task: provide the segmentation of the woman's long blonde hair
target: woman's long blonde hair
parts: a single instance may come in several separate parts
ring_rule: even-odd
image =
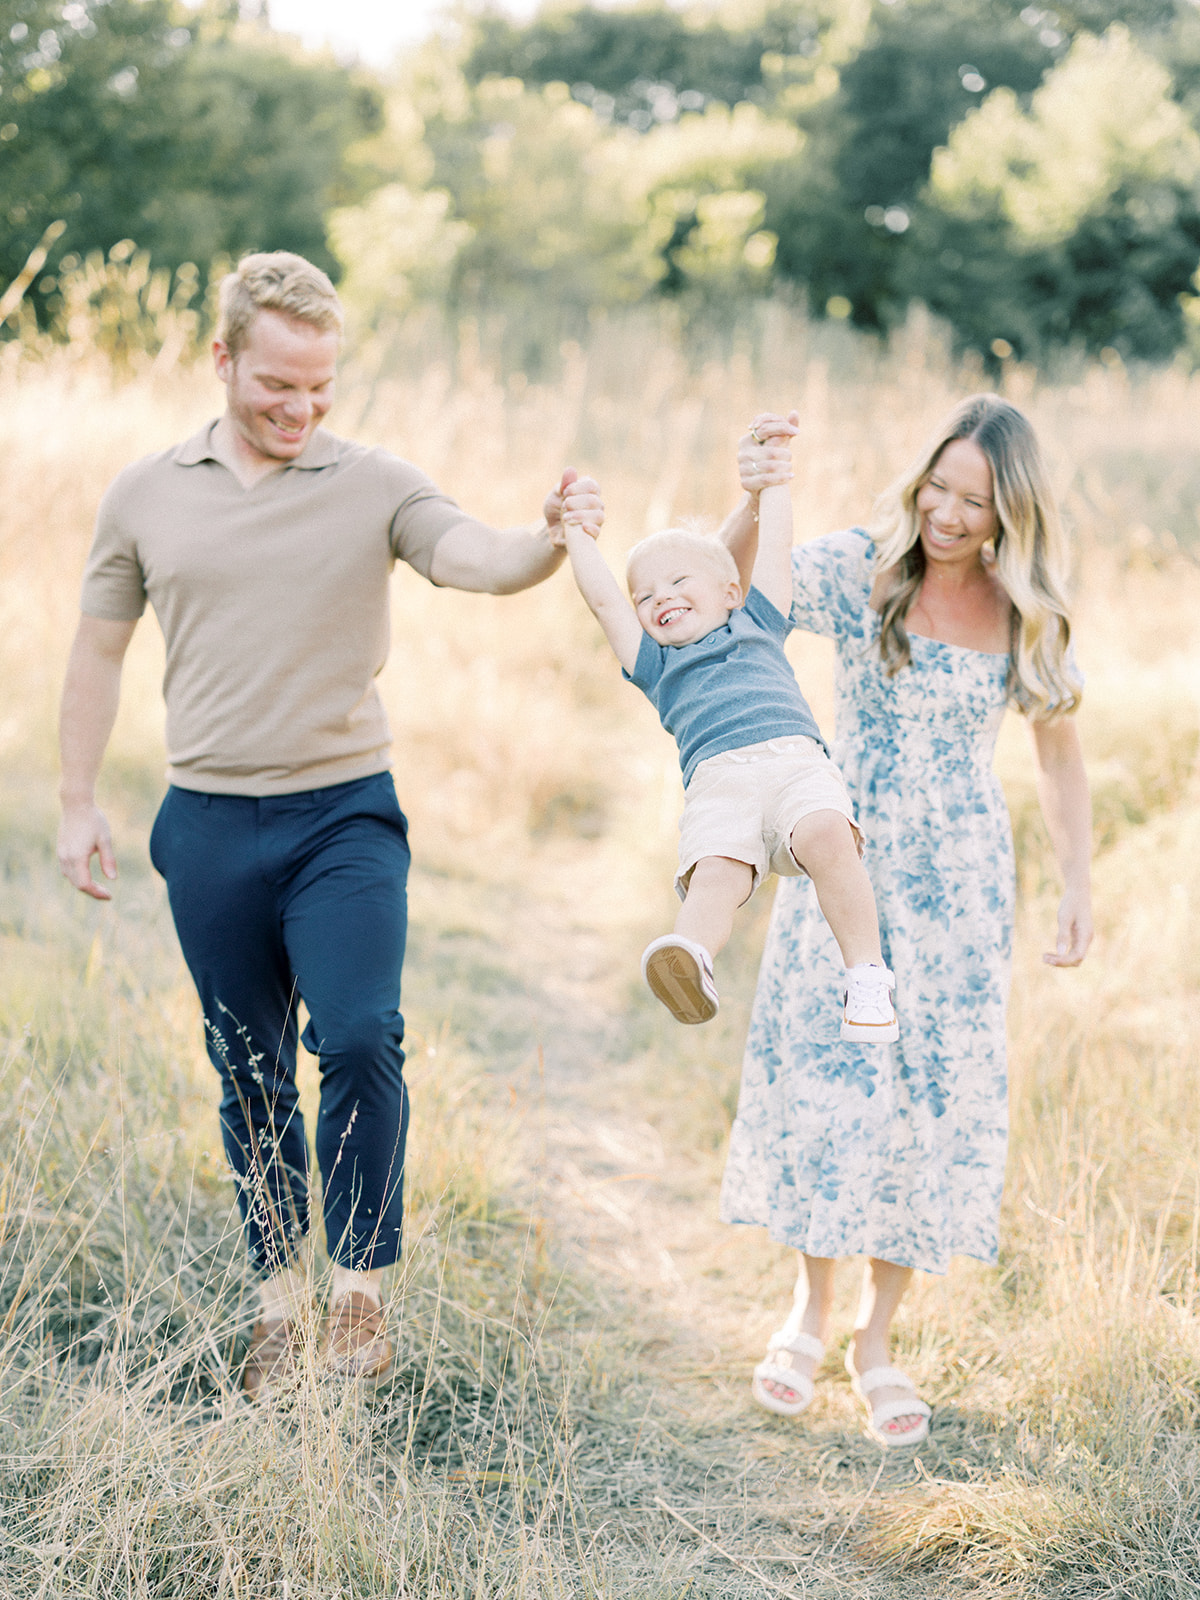
[[[871,530],[880,573],[892,575],[881,608],[880,652],[888,675],[893,675],[912,660],[905,619],[917,597],[926,569],[916,500],[947,444],[969,439],[984,453],[991,470],[998,527],[994,542],[997,574],[1014,607],[1009,674],[1010,694],[1020,709],[1035,720],[1048,721],[1078,708],[1083,683],[1068,654],[1071,630],[1066,591],[1067,553],[1065,539],[1034,432],[1028,420],[1017,408],[993,393],[972,396],[957,407],[917,463],[880,496]]]

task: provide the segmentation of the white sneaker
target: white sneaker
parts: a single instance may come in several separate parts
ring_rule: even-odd
[[[712,1020],[719,1008],[719,1000],[714,980],[712,961],[708,951],[698,943],[674,934],[655,939],[642,954],[642,974],[650,989],[680,1023],[697,1024]]]
[[[843,990],[844,1011],[840,1030],[842,1039],[864,1042],[884,1043],[896,1040],[900,1034],[890,993],[895,987],[894,974],[885,967],[873,964],[860,964],[845,970]]]

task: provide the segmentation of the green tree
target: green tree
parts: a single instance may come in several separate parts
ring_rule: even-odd
[[[754,22],[735,27],[703,13],[650,3],[614,12],[588,5],[546,10],[524,25],[489,13],[474,21],[471,43],[463,63],[463,74],[472,85],[489,75],[515,78],[533,86],[562,81],[602,116],[642,131],[715,101],[731,107],[743,101],[765,104],[778,92],[778,71],[770,72],[772,62],[789,61],[794,75],[809,77],[843,8],[818,0],[782,4],[772,0]]]
[[[796,150],[801,138],[794,127],[744,103],[732,109],[717,103],[642,134],[599,118],[557,82],[529,89],[515,79],[488,77],[472,88],[447,52],[432,45],[409,65],[389,104],[389,123],[373,158],[397,177],[363,204],[335,213],[332,233],[345,265],[344,291],[354,311],[370,323],[382,323],[414,306],[439,302],[454,316],[500,313],[507,328],[505,358],[531,371],[565,334],[577,335],[594,309],[638,302],[664,290],[686,297],[689,306],[735,303],[769,286],[775,239],[761,226],[764,202],[753,176]]]
[[[818,311],[833,295],[849,300],[856,323],[883,328],[902,314],[907,297],[904,264],[916,199],[927,179],[934,151],[988,90],[1003,84],[1025,98],[1036,88],[1065,40],[1056,30],[1050,43],[1008,7],[975,0],[933,0],[929,3],[877,5],[864,46],[841,69],[836,92],[800,117],[810,136],[803,160],[784,163],[766,178],[766,226],[778,236],[777,276],[804,286]]]
[[[1100,39],[1083,33],[1026,108],[1010,93],[1000,89],[957,128],[936,158],[910,264],[909,289],[951,320],[964,341],[987,350],[997,339],[1024,356],[1038,357],[1057,344],[1077,341],[1094,350],[1110,345],[1126,356],[1159,359],[1169,356],[1185,335],[1180,297],[1187,295],[1200,253],[1200,137],[1173,97],[1170,75],[1118,24]]]
[[[59,218],[68,224],[57,252],[77,258],[130,237],[167,267],[260,246],[297,248],[330,268],[337,266],[325,243],[324,218],[329,206],[358,195],[348,152],[380,123],[380,97],[372,86],[329,61],[308,58],[260,30],[240,29],[216,7],[199,14],[170,0],[0,0],[0,279],[13,278],[48,224]],[[34,291],[43,300],[54,293],[52,270]]]

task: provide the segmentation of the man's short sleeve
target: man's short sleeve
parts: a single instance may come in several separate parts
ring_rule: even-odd
[[[101,620],[136,621],[143,614],[147,599],[143,570],[122,510],[127,488],[121,475],[110,487],[102,499],[97,515],[95,531],[84,574],[80,609],[87,615]]]
[[[393,555],[409,564],[424,577],[430,578],[434,550],[441,538],[449,529],[470,520],[458,504],[441,490],[424,474],[410,464],[381,451],[390,480],[389,487],[395,495],[396,510],[390,523],[390,543]]]

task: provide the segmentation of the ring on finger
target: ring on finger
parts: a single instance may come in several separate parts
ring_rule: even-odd
[[[765,444],[766,440],[760,436],[755,425],[751,424],[749,428],[749,436],[759,445]]]

